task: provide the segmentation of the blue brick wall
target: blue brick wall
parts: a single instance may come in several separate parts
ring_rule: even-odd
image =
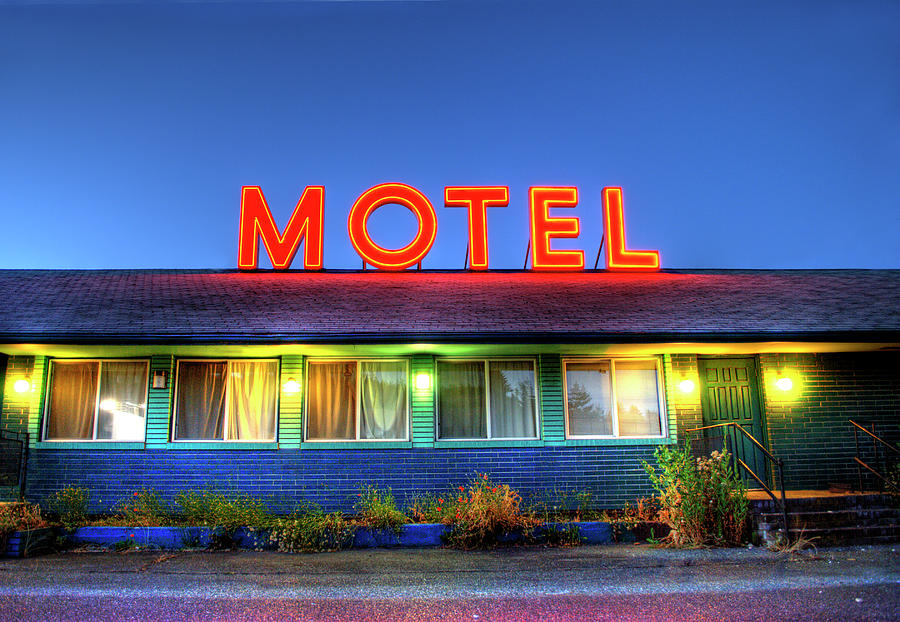
[[[390,487],[400,502],[423,492],[445,493],[468,480],[475,472],[484,472],[528,495],[554,489],[592,493],[597,507],[620,507],[650,493],[640,460],[652,460],[653,446],[599,446],[583,447],[437,449],[293,450],[205,450],[201,451],[129,450],[92,451],[84,450],[41,450],[31,453],[27,498],[39,502],[68,484],[88,488],[92,491],[92,511],[105,511],[118,500],[131,498],[134,491],[152,487],[170,500],[178,491],[211,487],[218,490],[248,494],[265,499],[276,512],[289,512],[300,499],[316,502],[329,509],[351,510],[361,483]]]

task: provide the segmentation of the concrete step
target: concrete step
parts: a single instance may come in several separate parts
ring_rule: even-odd
[[[851,526],[871,526],[900,524],[900,510],[891,508],[868,508],[864,509],[831,510],[804,512],[789,512],[788,519],[792,526],[816,528]],[[771,524],[780,525],[783,516],[779,513],[760,513],[756,519],[758,525]]]

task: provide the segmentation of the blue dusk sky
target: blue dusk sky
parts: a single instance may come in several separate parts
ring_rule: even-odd
[[[521,268],[528,239],[528,186],[578,186],[580,205],[553,213],[581,218],[581,238],[554,242],[556,248],[581,248],[592,266],[602,234],[600,199],[603,186],[623,186],[629,248],[660,250],[664,268],[900,268],[900,2],[636,2],[0,2],[0,180],[3,188],[0,268],[235,268],[241,185],[261,185],[277,222],[283,228],[305,185],[325,185],[325,268],[359,268],[362,263],[348,241],[346,223],[351,203],[368,187],[391,180],[413,185],[429,196],[438,214],[438,236],[423,268],[462,268],[466,249],[466,211],[442,206],[445,185],[508,185],[511,205],[488,210],[491,268]],[[414,236],[415,220],[404,207],[385,206],[369,222],[373,238],[385,247],[402,247]]]

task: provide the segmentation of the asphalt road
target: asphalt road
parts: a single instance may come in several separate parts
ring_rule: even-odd
[[[261,620],[474,620],[479,622],[498,620],[900,620],[900,546],[823,549],[814,554],[788,557],[757,549],[683,551],[657,550],[639,546],[620,545],[566,549],[519,548],[482,552],[439,550],[352,551],[311,555],[288,555],[273,553],[186,553],[66,554],[33,559],[0,561],[0,620],[32,621],[71,620]]]

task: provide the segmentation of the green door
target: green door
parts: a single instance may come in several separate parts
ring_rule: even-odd
[[[755,358],[743,358],[699,358],[698,363],[701,382],[701,400],[704,426],[726,423],[738,423],[757,440],[765,446],[760,410]],[[729,449],[759,476],[764,482],[769,483],[768,470],[765,457],[758,447],[738,431],[732,428],[726,428],[729,441]],[[750,488],[758,488],[756,481],[745,473],[743,469],[739,469]],[[709,438],[724,436],[723,429],[705,430]]]

